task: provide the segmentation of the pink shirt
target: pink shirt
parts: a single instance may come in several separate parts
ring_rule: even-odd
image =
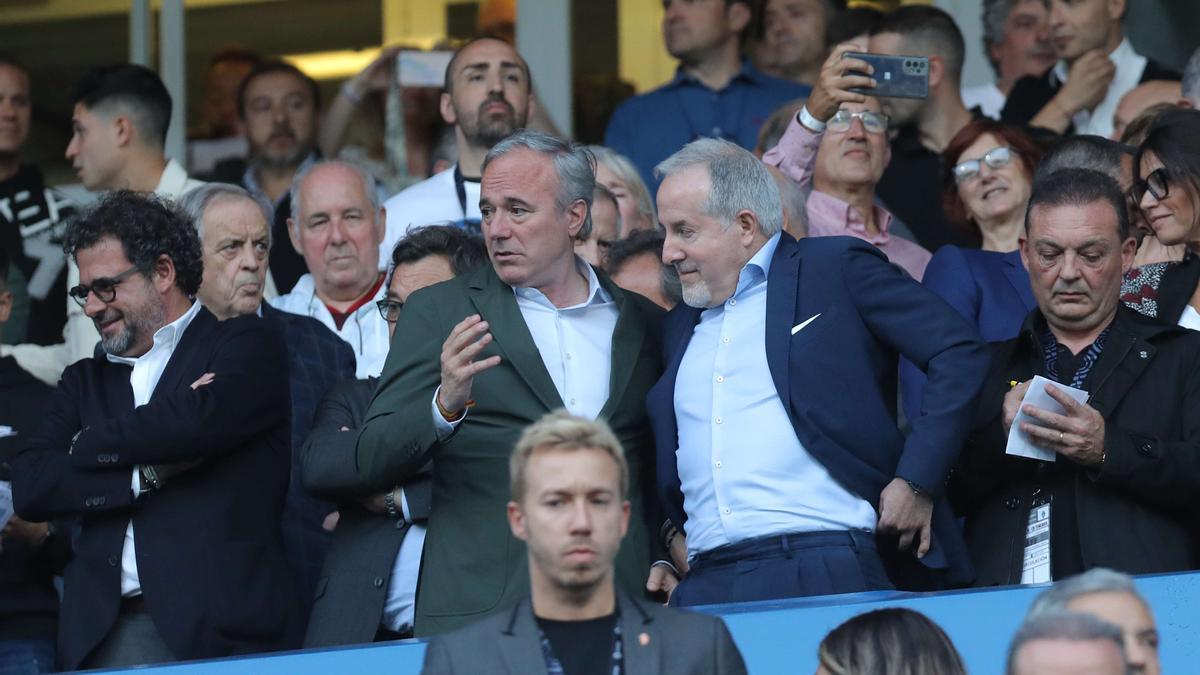
[[[763,162],[778,168],[803,188],[811,190],[806,207],[809,236],[852,236],[871,243],[887,255],[890,261],[904,269],[919,282],[931,257],[930,252],[917,244],[899,237],[891,237],[888,230],[893,216],[885,209],[876,204],[874,214],[880,233],[872,234],[867,231],[862,215],[855,207],[826,193],[811,189],[816,157],[822,136],[806,128],[794,117],[777,145],[763,156]]]

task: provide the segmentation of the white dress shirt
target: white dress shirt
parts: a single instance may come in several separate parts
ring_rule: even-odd
[[[1093,111],[1081,110],[1072,119],[1076,134],[1093,134],[1108,138],[1113,132],[1113,119],[1118,103],[1123,96],[1139,84],[1147,63],[1147,58],[1136,53],[1126,37],[1108,56],[1115,66],[1115,74],[1104,97]],[[1054,66],[1053,75],[1061,84],[1066,81],[1069,69],[1065,61],[1060,61]]]
[[[317,294],[312,273],[306,273],[297,282],[291,292],[269,300],[269,304],[276,309],[316,319],[349,345],[354,352],[356,360],[356,378],[378,377],[381,373],[390,345],[389,329],[375,303],[385,298],[388,290],[386,283],[380,283],[372,298],[353,312],[339,328],[329,309]]]
[[[543,362],[567,411],[573,415],[595,419],[607,401],[610,389],[612,338],[619,312],[611,295],[601,286],[593,268],[582,258],[575,256],[577,268],[588,280],[588,296],[582,303],[559,309],[541,292],[532,288],[513,288],[518,307],[535,343]],[[439,387],[431,401],[432,414],[439,438],[444,439],[467,415],[448,423],[440,413],[436,403]]]
[[[874,530],[877,515],[870,503],[846,490],[808,453],[797,438],[784,405],[775,388],[766,357],[765,340],[767,277],[781,235],[774,235],[742,269],[734,295],[723,304],[703,311],[682,360],[674,388],[674,404],[678,427],[677,463],[687,518],[687,542],[689,557],[726,545],[760,537],[810,531]],[[838,358],[829,354],[814,354],[812,358]]]
[[[189,310],[173,322],[162,327],[155,332],[151,349],[140,357],[130,358],[107,354],[109,362],[131,366],[130,380],[134,398],[134,407],[140,407],[148,403],[165,369],[186,329],[201,308],[200,303],[194,301]],[[126,530],[121,559],[122,563],[121,588],[122,598],[140,594],[141,590],[137,567],[133,523],[131,519]],[[131,486],[136,499],[140,494],[140,466],[134,466]]]
[[[977,107],[987,116],[995,120],[999,120],[1001,112],[1006,102],[1006,96],[996,85],[994,81],[982,84],[963,88],[961,94],[965,106],[968,110]]]

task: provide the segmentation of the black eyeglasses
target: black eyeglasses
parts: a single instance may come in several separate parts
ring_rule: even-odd
[[[1156,200],[1161,201],[1169,195],[1169,173],[1166,167],[1160,167],[1148,175],[1144,180],[1136,181],[1131,189],[1135,203],[1139,205],[1148,190]]]
[[[376,305],[383,319],[389,323],[394,323],[397,321],[404,303],[398,301],[385,299],[376,302]]]
[[[67,293],[82,307],[86,305],[89,294],[94,294],[102,302],[107,304],[113,302],[116,296],[116,286],[140,269],[135,266],[113,277],[101,277],[93,280],[90,285],[78,285],[70,289]]]

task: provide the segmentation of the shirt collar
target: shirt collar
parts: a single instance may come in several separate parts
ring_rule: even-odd
[[[861,213],[852,205],[824,192],[813,190],[808,199],[808,207],[836,214],[836,220],[820,219],[820,223],[810,223],[811,232],[820,236],[838,235],[847,233],[876,245],[886,244],[890,238],[889,233],[892,214],[877,204],[873,204],[874,213],[879,230],[878,234],[872,235],[868,233]]]
[[[249,161],[243,175],[242,182],[248,192],[255,196],[261,196],[265,198],[265,194],[261,189],[257,181],[255,174],[255,162]],[[298,166],[294,175],[298,175],[309,168],[313,164],[318,160],[317,156],[315,152],[309,154],[302,163]],[[278,207],[280,203],[288,193],[284,193],[272,206]]]
[[[154,190],[156,195],[175,198],[183,194],[188,178],[186,171],[176,160],[170,159],[165,166],[159,181]]]
[[[749,59],[744,59],[741,63],[741,67],[730,81],[731,85],[734,81],[744,80],[754,84],[763,85],[766,81],[766,76],[755,68]],[[668,85],[670,87],[677,87],[686,84],[696,84],[701,86],[705,86],[695,77],[685,72],[682,66],[679,66],[674,77]]]
[[[738,282],[732,297],[738,297],[746,291],[766,281],[768,277],[774,254],[781,238],[781,234],[777,233],[766,241],[763,245],[742,268],[739,274]]]
[[[575,254],[576,269],[588,279],[588,294],[586,299],[579,304],[563,308],[558,308],[539,290],[529,287],[513,287],[514,294],[519,298],[532,301],[536,303],[553,309],[557,311],[564,310],[576,309],[596,304],[604,304],[612,301],[612,295],[600,284],[599,279],[591,265]]]
[[[1119,45],[1109,54],[1110,60],[1114,63],[1116,70],[1113,81],[1120,80],[1122,69],[1137,65],[1140,60],[1144,64],[1144,58],[1135,51],[1127,38],[1123,38]],[[1069,72],[1069,66],[1065,60],[1059,60],[1053,68],[1053,74],[1058,83],[1065,83]],[[1139,70],[1138,77],[1142,76]]]
[[[171,352],[176,348],[184,332],[201,308],[201,302],[193,300],[190,308],[176,320],[158,329],[154,334],[151,349],[139,357],[125,357],[106,353],[106,357],[110,362],[132,366],[136,364],[139,359],[148,355],[161,345]]]

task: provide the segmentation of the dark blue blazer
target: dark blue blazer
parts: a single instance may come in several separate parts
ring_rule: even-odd
[[[282,522],[284,547],[300,601],[306,616],[332,539],[322,526],[324,518],[338,507],[333,502],[315,497],[302,487],[302,449],[312,427],[318,405],[327,393],[338,383],[355,378],[356,362],[351,346],[316,319],[276,309],[264,301],[261,306],[263,318],[279,327],[286,340],[291,400],[291,475]]]
[[[987,342],[1002,342],[1016,337],[1026,316],[1037,307],[1027,272],[1022,263],[1019,251],[1000,253],[947,245],[935,253],[925,271],[923,284],[947,302],[973,325]],[[905,414],[908,419],[914,419],[921,409],[923,388],[926,381],[925,374],[905,359],[901,364],[900,376],[902,397]]]
[[[58,649],[62,668],[74,671],[101,642],[117,620],[121,595],[121,555],[127,523],[133,519],[139,577],[146,606],[163,641],[178,659],[189,660],[296,647],[301,637],[299,613],[280,542],[279,525],[289,478],[289,417],[287,367],[283,338],[275,326],[252,315],[220,322],[202,307],[184,332],[147,405],[134,409],[129,366],[94,357],[66,368],[39,429],[11,464],[16,511],[31,522],[79,515],[81,524],[75,543],[75,557],[66,567],[64,596],[60,615]],[[132,499],[131,481],[133,466],[200,460],[198,465],[168,480],[162,488]],[[190,385],[207,372],[216,374],[210,384],[193,389]]]
[[[978,333],[947,305],[886,259],[876,247],[850,237],[807,238],[798,242],[784,234],[778,246],[769,271],[765,333],[766,357],[776,390],[788,413],[798,439],[841,485],[878,508],[881,491],[897,476],[913,481],[936,499],[933,546],[923,561],[930,567],[950,570],[952,582],[969,582],[970,570],[961,536],[943,496],[947,476],[958,456],[973,417],[975,401],[987,370],[988,352]],[[665,317],[663,346],[666,372],[646,397],[658,449],[658,487],[664,507],[678,529],[687,530],[676,460],[678,437],[673,400],[676,376],[701,310],[680,305]],[[897,356],[902,353],[931,374],[928,413],[914,422],[907,440],[897,428]],[[794,335],[792,327],[817,317]]]

